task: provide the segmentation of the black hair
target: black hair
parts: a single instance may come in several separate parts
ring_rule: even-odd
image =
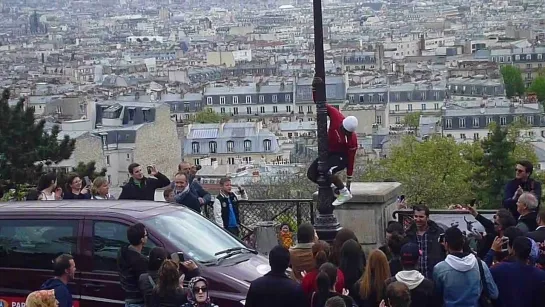
[[[497,216],[498,222],[502,229],[503,230],[504,230],[512,226],[516,226],[517,222],[516,220],[511,213],[511,212],[506,209],[503,208],[498,210],[496,214]]]
[[[351,239],[344,242],[341,248],[339,263],[339,269],[343,272],[345,280],[345,285],[353,285],[363,274],[366,263],[364,253],[361,246],[357,241]]]
[[[27,191],[26,198],[24,198],[28,201],[34,201],[39,199],[40,192],[37,190],[35,189],[31,189]]]
[[[131,163],[130,165],[129,163],[128,170],[131,175],[132,175],[134,170],[134,168],[136,168],[140,166],[140,164],[136,163]]]
[[[317,290],[315,296],[315,300],[318,306],[323,306],[329,297],[329,294],[337,279],[337,267],[333,264],[328,262],[321,265],[319,269],[319,272],[316,278],[316,288]]]
[[[462,232],[458,227],[454,226],[449,228],[445,231],[445,241],[448,245],[448,248],[453,251],[461,251],[464,249],[464,245],[465,241],[464,236]]]
[[[404,229],[402,224],[396,221],[389,221],[386,230],[386,232],[391,234],[395,232],[401,235],[405,234],[404,233]]]
[[[278,246],[273,247],[269,254],[269,262],[272,272],[280,273],[285,271],[289,267],[290,261],[290,255],[289,250],[284,247],[280,245],[276,245]]]
[[[48,173],[43,175],[39,178],[37,189],[40,192],[52,185],[51,184],[57,180],[57,177],[55,173],[51,172]]]
[[[526,160],[519,160],[521,161],[517,161],[516,164],[521,165],[525,168],[526,174],[527,172],[529,176],[530,175],[533,173],[533,165],[530,161]]]
[[[65,185],[65,189],[67,192],[71,192],[72,190],[71,186],[74,179],[81,177],[76,173],[69,173]]]
[[[413,211],[413,215],[415,211],[424,211],[426,216],[429,217],[430,213],[430,208],[423,204],[417,204],[419,205],[415,205],[412,207]]]
[[[74,260],[72,256],[68,254],[62,254],[55,258],[53,262],[53,266],[54,276],[59,277],[60,277],[66,273],[66,270],[70,268],[71,264],[70,265],[70,260]]]
[[[328,299],[325,304],[325,307],[347,307],[345,303],[344,299],[339,296],[335,296]],[[352,306],[347,306],[350,307]]]
[[[523,237],[524,235],[524,233],[520,229],[515,226],[511,226],[504,230],[503,235],[509,239],[508,245],[512,248],[515,241],[518,237]]]
[[[403,283],[397,281],[389,284],[386,289],[386,296],[389,302],[389,307],[406,307],[411,306],[411,294],[409,289],[407,285]]]
[[[300,243],[310,243],[314,241],[315,230],[314,229],[313,225],[309,223],[304,223],[300,225],[299,226],[297,232],[297,242]]]
[[[398,256],[400,255],[401,249],[404,243],[404,237],[400,234],[396,232],[394,232],[390,238],[387,243],[389,249],[393,255]]]
[[[146,230],[145,226],[141,223],[138,223],[131,226],[127,229],[127,238],[130,244],[134,246],[141,244],[141,240],[146,236]]]
[[[167,252],[164,248],[160,247],[155,247],[150,251],[149,255],[148,270],[151,271],[158,271],[160,267],[164,261],[165,260],[169,258],[169,256]]]
[[[520,236],[515,239],[512,246],[514,253],[515,257],[519,260],[525,262],[530,258],[530,256],[532,248],[532,244],[531,239],[528,238],[523,236]]]

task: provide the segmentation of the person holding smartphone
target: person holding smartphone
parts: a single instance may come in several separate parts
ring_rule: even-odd
[[[128,170],[131,177],[128,183],[123,186],[119,199],[142,200],[149,200],[153,201],[155,198],[155,190],[166,187],[170,184],[170,180],[164,175],[160,173],[154,165],[148,165],[146,168],[147,173],[155,178],[144,177],[144,170],[140,164],[136,163],[132,163],[128,166]]]
[[[91,183],[89,177],[85,175],[85,184],[76,172],[68,175],[67,181],[66,183],[66,187],[63,198],[66,199],[91,199],[91,194],[89,191]]]

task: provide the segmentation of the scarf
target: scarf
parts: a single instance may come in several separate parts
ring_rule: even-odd
[[[207,297],[205,302],[203,303],[199,303],[196,301],[196,297],[194,292],[193,290],[198,282],[203,281],[208,288],[208,283],[206,279],[202,277],[198,276],[199,277],[195,277],[190,280],[188,286],[189,290],[187,298],[191,306],[198,307],[205,307],[212,306],[209,296],[207,292]]]

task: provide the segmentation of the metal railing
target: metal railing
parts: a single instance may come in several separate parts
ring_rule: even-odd
[[[257,224],[264,221],[274,221],[280,223],[286,223],[290,225],[291,229],[295,232],[300,224],[306,222],[314,224],[315,212],[315,205],[311,199],[272,199],[268,200],[259,200],[239,201],[239,211],[241,227],[241,231],[240,238],[250,246],[255,246],[255,240],[254,235]],[[209,219],[213,220],[213,209],[212,205],[206,205],[204,211],[204,215]]]

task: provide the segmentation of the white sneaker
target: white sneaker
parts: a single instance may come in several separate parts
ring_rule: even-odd
[[[342,190],[341,190],[339,195],[333,203],[332,205],[335,206],[339,206],[350,200],[353,196],[352,195],[348,189],[344,189]]]

